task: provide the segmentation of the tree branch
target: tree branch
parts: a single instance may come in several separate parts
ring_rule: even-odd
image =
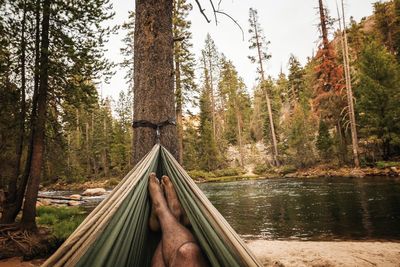
[[[206,14],[204,13],[205,9],[204,10],[199,2],[199,0],[195,0],[195,1],[197,4],[200,11],[206,20],[208,24],[209,23],[211,22],[208,18]]]
[[[244,32],[241,26],[233,17],[226,13],[222,11],[221,11],[218,10],[214,12],[220,14],[227,16],[230,19],[238,26],[242,33],[242,38],[244,41]]]
[[[209,0],[210,3],[212,8],[216,24],[217,26],[218,24],[218,16],[216,15],[220,14],[223,15],[227,17],[231,20],[238,26],[242,33],[242,38],[244,41],[244,33],[243,29],[239,23],[231,16],[225,12],[221,10],[220,11],[220,7],[222,0],[219,0],[218,3],[218,7],[216,10],[213,0]],[[212,22],[211,21],[207,16],[204,11],[206,10],[204,9],[203,9],[199,1],[200,0],[195,0],[196,3],[201,13],[208,23]]]

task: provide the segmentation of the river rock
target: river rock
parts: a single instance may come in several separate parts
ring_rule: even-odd
[[[74,195],[70,195],[69,198],[73,200],[81,200],[82,198],[82,196],[78,194],[72,194]]]
[[[40,199],[36,202],[36,206],[38,207],[43,206],[49,206],[53,203],[49,200],[45,199]]]
[[[95,188],[91,189],[86,189],[83,193],[82,195],[85,196],[97,196],[104,195],[106,193],[106,189],[102,188]]]
[[[68,206],[79,206],[81,203],[78,201],[76,201],[72,200],[68,202]]]

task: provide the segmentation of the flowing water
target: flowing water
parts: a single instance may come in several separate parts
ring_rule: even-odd
[[[360,179],[352,178],[325,178],[299,179],[291,178],[200,184],[199,186],[213,204],[240,235],[249,238],[276,239],[319,240],[327,240],[370,239],[400,240],[400,179],[381,177],[369,177]],[[84,197],[86,211],[91,211],[105,196],[97,197]],[[65,196],[78,192],[42,192],[43,194]]]
[[[240,235],[252,238],[275,239],[322,240],[373,239],[385,239],[400,240],[400,180],[382,177],[370,177],[361,179],[350,178],[275,179],[221,183],[214,183],[200,184],[201,188],[213,204]]]

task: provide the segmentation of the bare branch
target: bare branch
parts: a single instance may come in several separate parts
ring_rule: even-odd
[[[227,16],[230,19],[238,26],[242,33],[242,38],[244,42],[244,32],[241,26],[233,17],[226,13],[222,11],[217,11],[219,10],[215,11],[215,13],[216,13]]]
[[[206,14],[204,13],[205,9],[204,10],[199,2],[199,0],[195,0],[195,1],[197,4],[200,11],[206,20],[208,24],[209,23],[211,22],[208,18]]]
[[[212,8],[215,20],[216,25],[218,25],[218,18],[217,14],[219,14],[223,15],[227,17],[231,20],[238,26],[242,33],[242,38],[244,42],[244,33],[243,29],[239,23],[231,16],[225,12],[221,10],[220,11],[220,7],[222,0],[219,0],[218,4],[218,8],[216,10],[213,0],[209,0],[210,3]],[[195,0],[196,3],[201,13],[209,24],[211,21],[207,16],[204,11],[206,10],[204,9],[203,9],[199,1],[200,0]]]
[[[216,11],[213,1],[214,0],[210,0],[210,3],[212,7],[214,15],[216,25],[218,25],[217,13],[217,9]]]

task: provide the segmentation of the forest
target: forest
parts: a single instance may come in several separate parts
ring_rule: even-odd
[[[400,78],[400,1],[378,2],[374,4],[374,14],[357,22],[352,19],[344,35],[338,20],[320,1],[319,26],[321,37],[318,49],[303,66],[295,55],[291,55],[288,64],[288,76],[282,72],[278,77],[270,77],[264,69],[270,57],[268,35],[260,24],[258,11],[250,8],[248,25],[241,25],[249,34],[247,55],[259,77],[256,88],[247,88],[231,60],[220,51],[209,34],[206,37],[200,59],[192,51],[190,13],[194,7],[188,1],[176,1],[173,8],[175,114],[178,134],[179,157],[184,166],[193,176],[201,178],[240,175],[248,172],[261,175],[270,172],[286,172],[323,165],[333,168],[340,166],[372,167],[379,165],[388,166],[400,156],[400,93],[397,86]],[[114,15],[109,0],[91,1],[78,6],[73,2],[53,1],[50,9],[48,2],[26,0],[10,1],[2,0],[1,5],[1,62],[0,74],[1,92],[0,136],[1,140],[0,167],[0,186],[21,199],[26,186],[30,168],[35,167],[35,160],[43,161],[43,166],[35,174],[43,185],[60,182],[71,183],[112,177],[121,178],[133,167],[133,77],[135,14],[131,11],[129,20],[113,28],[101,26],[104,21],[110,20]],[[129,90],[120,92],[118,99],[103,98],[97,85],[99,77],[111,77],[116,67],[124,67]],[[123,62],[110,62],[103,56],[108,36],[119,30],[125,32],[125,47],[120,50],[125,58]],[[346,87],[352,86],[354,106],[350,109]],[[39,141],[40,151],[34,154],[33,147]],[[355,144],[352,135],[353,124],[356,134]]]
[[[194,8],[184,0],[174,6],[173,29],[174,47],[176,122],[178,126],[179,144],[184,167],[203,177],[208,172],[219,170],[220,174],[237,175],[245,171],[245,166],[254,161],[248,155],[257,151],[256,166],[251,167],[255,173],[261,174],[278,165],[291,169],[304,168],[327,163],[333,167],[353,165],[350,113],[348,107],[341,32],[336,18],[326,13],[322,19],[321,43],[318,50],[303,67],[295,54],[288,61],[288,75],[282,73],[277,77],[270,77],[265,71],[265,64],[271,56],[268,49],[269,42],[259,22],[257,10],[249,10],[249,25],[245,25],[250,35],[248,56],[259,75],[259,85],[255,88],[247,88],[233,64],[215,44],[210,34],[206,37],[201,57],[197,59],[192,51],[189,12]],[[48,78],[47,117],[44,131],[42,183],[52,183],[62,180],[68,183],[108,177],[121,177],[132,168],[132,132],[133,90],[121,91],[118,99],[102,98],[95,83],[100,75],[112,75],[114,62],[108,62],[101,56],[107,36],[118,29],[101,29],[101,22],[110,19],[114,14],[102,1],[78,8],[66,3],[55,3],[53,10],[71,10],[68,15],[60,13],[49,21],[49,53],[47,73]],[[352,20],[347,31],[351,83],[354,91],[354,111],[358,137],[359,166],[374,166],[381,161],[395,161],[400,154],[399,123],[400,96],[396,86],[398,82],[400,34],[400,4],[396,2],[375,3],[374,14],[357,22]],[[15,14],[12,20],[1,21],[2,39],[1,64],[1,170],[0,182],[3,188],[9,180],[24,173],[30,160],[31,127],[37,111],[40,82],[37,69],[41,59],[37,54],[41,48],[37,44],[43,25],[38,25],[35,1],[2,2],[3,19],[7,13]],[[133,46],[134,12],[120,30],[126,31],[125,47],[121,50],[126,59],[119,63],[126,71],[126,79],[133,89]],[[86,21],[80,20],[80,14],[85,14]],[[228,154],[230,147],[235,153]]]
[[[248,88],[233,61],[220,50],[210,34],[205,37],[200,57],[194,53],[190,12],[203,12],[202,1],[172,0],[172,35],[164,39],[173,44],[172,51],[162,46],[151,46],[138,37],[138,28],[147,26],[136,22],[137,12],[147,13],[142,8],[130,11],[128,20],[121,25],[105,26],[116,16],[110,0],[66,1],[62,0],[0,0],[0,183],[1,225],[19,222],[23,229],[36,230],[38,191],[58,185],[67,190],[88,182],[107,182],[107,186],[114,187],[156,143],[155,132],[148,134],[140,128],[141,118],[149,114],[160,120],[166,114],[174,114],[165,123],[161,138],[176,159],[196,182],[205,182],[226,177],[234,179],[274,177],[311,172],[320,177],[341,169],[339,176],[374,174],[399,176],[400,169],[400,0],[380,1],[373,4],[373,13],[357,21],[351,18],[349,23],[333,10],[328,10],[322,0],[315,1],[320,38],[316,51],[309,55],[304,65],[294,53],[284,65],[289,69],[275,77],[268,74],[267,65],[273,54],[270,50],[270,40],[259,19],[264,15],[255,8],[248,9],[248,24],[240,25],[229,15],[214,9],[214,15],[227,15],[233,25],[245,31],[249,50],[243,52],[253,66],[252,72],[257,74],[256,86]],[[163,94],[169,87],[169,81],[152,83],[146,63],[141,70],[134,62],[146,62],[144,58],[150,54],[168,56],[172,52],[170,66],[162,61],[153,77],[171,76],[172,96]],[[110,78],[118,71],[124,71],[128,90],[121,90],[117,99],[104,96],[99,83]],[[106,58],[108,38],[118,32],[124,32],[123,62],[114,62]],[[154,103],[171,102],[173,110],[166,107],[154,114],[143,109],[140,101],[147,94],[156,99]],[[158,91],[137,90],[149,85],[160,86]]]

